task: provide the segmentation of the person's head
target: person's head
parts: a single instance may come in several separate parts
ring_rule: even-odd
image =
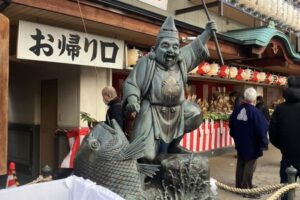
[[[117,94],[115,88],[111,86],[107,86],[102,89],[102,94],[103,100],[105,104],[109,104],[109,102],[117,97]]]
[[[180,50],[179,36],[178,31],[175,26],[174,19],[173,17],[169,16],[165,21],[162,26],[158,35],[156,43],[155,50],[156,61],[165,67],[170,67],[177,63],[178,61]]]
[[[263,96],[257,96],[256,101],[256,103],[262,103],[263,105],[264,101]]]
[[[248,103],[255,104],[256,98],[257,98],[257,94],[256,90],[252,87],[248,88],[244,91],[244,100]]]
[[[233,104],[235,101],[235,100],[239,95],[240,94],[236,91],[232,91],[229,95],[229,99]]]
[[[289,76],[287,81],[288,83],[288,87],[291,88],[300,88],[300,76]]]

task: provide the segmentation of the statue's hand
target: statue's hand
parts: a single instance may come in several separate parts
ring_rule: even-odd
[[[215,21],[209,21],[206,25],[206,29],[212,31],[217,31],[217,25]]]
[[[140,110],[140,103],[139,105],[138,100],[136,96],[130,96],[130,98],[129,96],[127,100],[128,104],[126,106],[126,110],[130,112],[137,112],[137,114]]]

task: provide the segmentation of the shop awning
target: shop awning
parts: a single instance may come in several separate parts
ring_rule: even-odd
[[[270,43],[272,39],[278,39],[284,46],[286,53],[287,51],[288,57],[297,62],[300,62],[300,54],[296,52],[293,48],[289,39],[284,33],[276,29],[274,25],[274,22],[270,22],[268,26],[253,28],[242,29],[229,31],[223,34],[235,39],[240,40],[243,45],[247,45],[251,46],[255,45],[261,47],[267,47],[269,43]]]

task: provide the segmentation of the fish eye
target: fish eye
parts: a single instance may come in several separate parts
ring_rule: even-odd
[[[93,139],[89,140],[89,145],[92,150],[97,151],[100,149],[100,145],[99,141],[96,140],[96,139]]]

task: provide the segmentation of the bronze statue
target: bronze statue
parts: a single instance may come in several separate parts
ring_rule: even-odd
[[[160,153],[169,153],[173,144],[177,145],[185,133],[189,132],[199,127],[202,121],[199,106],[195,103],[186,101],[184,91],[188,72],[192,71],[199,63],[209,57],[208,49],[205,45],[209,39],[213,30],[216,30],[216,23],[212,21],[206,24],[206,29],[194,41],[180,49],[179,35],[175,25],[173,17],[167,17],[159,32],[155,46],[149,54],[140,59],[124,83],[123,100],[126,110],[138,113],[132,133],[132,141],[140,138],[144,138],[146,142],[144,153],[146,159],[152,160]]]
[[[74,161],[74,175],[89,179],[107,188],[128,200],[134,200],[145,199],[145,195],[142,187],[142,183],[140,177],[140,172],[151,177],[159,170],[157,165],[146,165],[137,163],[137,159],[143,156],[144,141],[140,140],[136,140],[130,144],[126,138],[124,133],[114,118],[111,122],[112,126],[109,126],[103,122],[102,122],[95,126],[88,136],[85,137],[82,143]]]

